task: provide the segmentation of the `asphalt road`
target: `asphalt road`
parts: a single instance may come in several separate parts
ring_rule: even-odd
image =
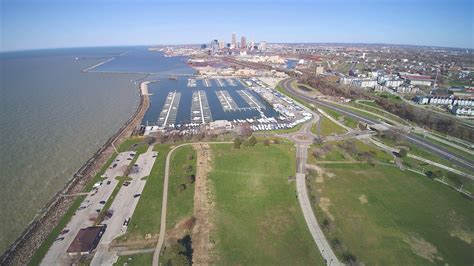
[[[445,159],[450,160],[454,164],[461,166],[474,172],[474,158],[462,158],[452,153],[444,147],[434,144],[412,133],[400,133],[400,135],[408,141]],[[291,86],[291,82],[296,79],[292,78],[281,81],[281,85],[283,89],[294,97],[302,99],[307,102],[323,106],[360,121],[371,125],[381,123],[378,120],[368,117],[362,115],[328,102],[315,99],[307,96],[301,93],[296,90]]]
[[[312,208],[311,202],[308,195],[306,183],[306,171],[307,153],[308,146],[312,144],[313,140],[316,136],[311,131],[312,122],[303,125],[297,133],[288,134],[289,138],[295,142],[296,146],[296,187],[298,200],[304,216],[308,228],[318,248],[320,253],[328,265],[342,265],[333,251],[322,230],[318,223]],[[320,118],[314,113],[315,117],[313,121],[317,120]]]

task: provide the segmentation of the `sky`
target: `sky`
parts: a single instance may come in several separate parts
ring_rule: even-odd
[[[223,0],[192,1],[178,0],[173,1],[131,0],[0,0],[0,51],[71,47],[135,45],[176,44],[194,44],[209,43],[213,38],[230,42],[232,32],[236,32],[239,40],[242,35],[246,36],[247,40],[292,43],[310,42],[373,43],[404,44],[470,48],[474,48],[474,0],[324,0],[252,0],[227,1]]]

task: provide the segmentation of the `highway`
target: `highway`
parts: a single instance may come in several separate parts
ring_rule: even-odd
[[[452,153],[445,148],[434,144],[412,133],[401,133],[397,132],[404,138],[408,141],[428,151],[445,159],[450,160],[454,164],[461,166],[473,172],[474,172],[474,158],[462,158]],[[295,97],[303,100],[307,102],[326,107],[347,116],[370,125],[377,124],[381,122],[374,119],[360,114],[344,108],[342,108],[332,103],[315,99],[307,96],[299,92],[293,88],[291,84],[296,78],[288,78],[280,83],[283,89],[288,93]]]

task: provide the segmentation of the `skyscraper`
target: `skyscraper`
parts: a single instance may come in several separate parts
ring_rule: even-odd
[[[244,51],[247,47],[246,38],[247,37],[243,36],[241,38],[241,47]]]
[[[232,44],[233,48],[236,48],[237,46],[236,33],[234,33],[236,32],[232,33]]]

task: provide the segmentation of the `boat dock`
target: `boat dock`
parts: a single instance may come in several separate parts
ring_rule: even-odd
[[[187,87],[196,87],[196,79],[192,78],[189,78],[188,80]]]
[[[167,126],[174,125],[175,124],[178,110],[181,94],[180,92],[172,91],[173,92],[169,92],[162,110],[157,121],[157,125],[161,127],[165,127]]]
[[[258,109],[266,109],[265,105],[256,98],[249,92],[247,92],[243,90],[238,90],[237,92],[247,103],[251,108]]]
[[[194,91],[192,95],[191,117],[191,123],[200,123],[202,124],[207,123],[212,121],[212,117],[208,101],[207,96],[204,90],[200,90],[198,91]]]
[[[214,79],[217,81],[218,87],[225,87],[226,86],[225,82],[221,79]]]
[[[203,81],[203,85],[206,87],[210,87],[212,85],[210,80],[206,78],[201,81]]]
[[[227,78],[226,81],[229,86],[233,87],[237,86],[237,85],[234,79],[232,78]]]
[[[219,91],[215,91],[215,92],[222,107],[225,112],[231,111],[235,111],[239,110],[239,107],[238,106],[230,95],[228,91],[226,90],[217,90]]]

